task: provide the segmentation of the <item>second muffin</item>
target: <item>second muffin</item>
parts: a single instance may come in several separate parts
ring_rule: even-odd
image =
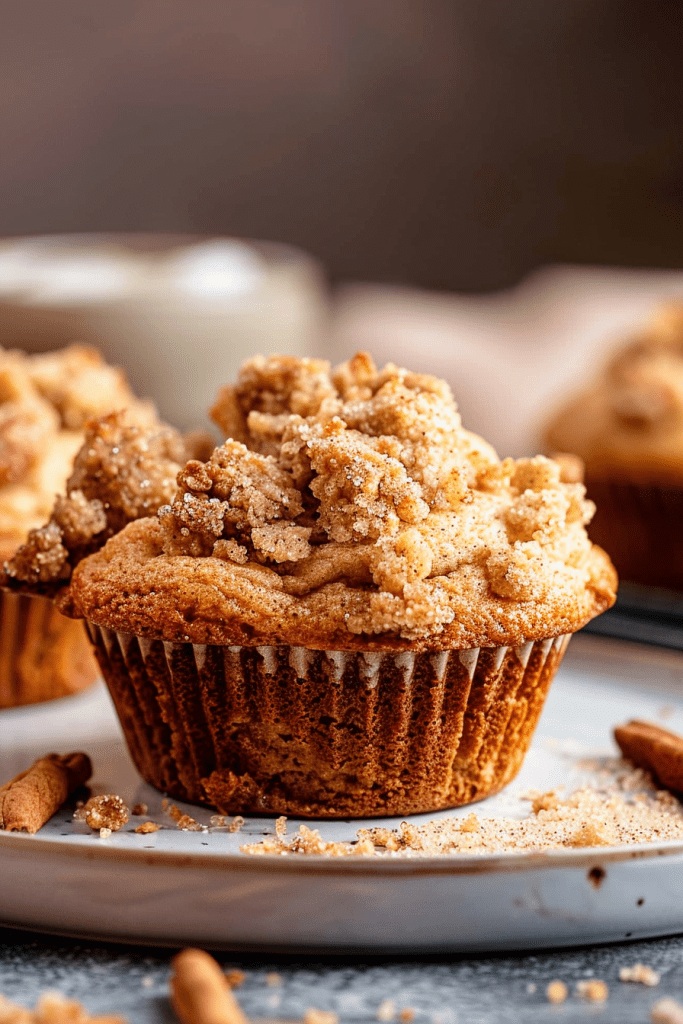
[[[64,489],[75,455],[83,443],[87,419],[112,411],[127,409],[128,421],[147,426],[156,420],[152,405],[135,399],[121,370],[106,364],[97,351],[79,344],[56,351],[32,355],[16,350],[0,350],[0,562],[12,556],[33,527],[38,527],[49,515],[56,495]],[[98,671],[81,625],[63,617],[50,602],[38,597],[6,593],[0,595],[0,708],[36,703],[76,692],[94,681]]]
[[[552,418],[545,432],[547,450],[577,453],[584,463],[587,491],[599,509],[588,531],[593,539],[607,549],[623,579],[644,584],[683,590],[683,372],[683,305],[670,304],[662,308],[642,333],[617,350],[595,379]]]

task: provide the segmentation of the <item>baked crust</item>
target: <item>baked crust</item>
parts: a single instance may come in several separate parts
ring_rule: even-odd
[[[440,629],[417,637],[404,638],[396,631],[352,633],[348,628],[348,616],[369,617],[373,590],[354,587],[341,581],[326,584],[302,596],[286,593],[279,575],[260,565],[235,565],[220,559],[163,555],[163,531],[156,520],[146,519],[133,522],[75,569],[64,610],[116,631],[134,635],[195,644],[246,645],[297,645],[320,650],[429,650],[508,646],[574,632],[613,603],[618,579],[607,555],[594,545],[584,570],[586,582],[577,587],[575,578],[559,579],[543,600],[514,601],[493,595],[481,566],[425,580],[427,601],[447,602],[454,618]]]

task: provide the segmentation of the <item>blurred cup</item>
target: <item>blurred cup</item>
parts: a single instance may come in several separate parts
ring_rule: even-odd
[[[202,236],[151,234],[94,234],[17,238],[0,241],[0,346],[40,352],[76,341],[96,345],[108,361],[123,367],[137,393],[154,399],[162,416],[183,429],[201,425],[220,385],[232,380],[245,357],[279,352],[302,356],[318,355],[327,330],[328,304],[323,271],[311,256],[282,244]]]

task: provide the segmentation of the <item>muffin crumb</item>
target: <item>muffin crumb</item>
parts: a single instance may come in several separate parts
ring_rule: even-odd
[[[619,973],[619,977],[620,981],[625,982],[639,983],[649,987],[653,987],[658,985],[660,980],[660,974],[650,967],[636,962],[633,966],[625,966],[620,968]]]
[[[586,1000],[592,1002],[602,1002],[606,1001],[609,995],[609,989],[605,982],[597,979],[591,979],[589,980],[582,980],[577,983],[576,989],[577,995]]]
[[[118,1016],[111,1015],[91,1017],[84,1006],[74,1000],[68,999],[59,993],[50,991],[42,994],[32,1011],[16,1005],[0,995],[0,1024],[126,1024],[125,1019]]]
[[[135,827],[134,832],[140,834],[150,834],[160,830],[161,826],[157,823],[149,820],[139,824]]]
[[[339,1020],[338,1015],[334,1012],[322,1010],[314,1008],[307,1008],[302,1019],[304,1024],[338,1024]]]
[[[650,1017],[652,1024],[683,1024],[683,1006],[678,1002],[671,998],[667,997],[657,1001],[652,1007]]]
[[[246,973],[238,968],[231,968],[224,971],[225,978],[230,988],[238,988],[243,984],[246,979]]]
[[[189,815],[181,811],[175,804],[171,803],[167,798],[162,801],[162,810],[175,822],[178,829],[184,831],[191,831],[198,832],[203,830],[203,827],[193,818]]]
[[[116,794],[109,794],[100,796],[93,796],[81,807],[74,812],[74,820],[83,821],[94,830],[108,830],[109,833],[120,830],[129,820],[129,810],[122,798]]]
[[[563,1003],[568,998],[568,989],[565,983],[559,980],[554,980],[549,983],[546,989],[546,997],[548,1002],[555,1004]]]

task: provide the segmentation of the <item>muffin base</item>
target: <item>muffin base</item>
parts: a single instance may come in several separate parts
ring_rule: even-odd
[[[63,617],[50,600],[0,591],[0,709],[42,702],[76,693],[94,682],[99,674],[82,623]]]
[[[321,818],[402,815],[468,804],[498,791],[516,775],[529,745],[549,686],[570,637],[550,638],[516,647],[422,653],[315,651],[292,647],[227,647],[154,641],[87,624],[136,768],[148,783],[177,798],[214,807],[223,813],[269,813]]]
[[[587,484],[588,496],[596,503],[597,511],[588,529],[591,540],[607,551],[622,579],[652,586],[683,590],[683,487],[646,485],[608,482],[588,479]]]

